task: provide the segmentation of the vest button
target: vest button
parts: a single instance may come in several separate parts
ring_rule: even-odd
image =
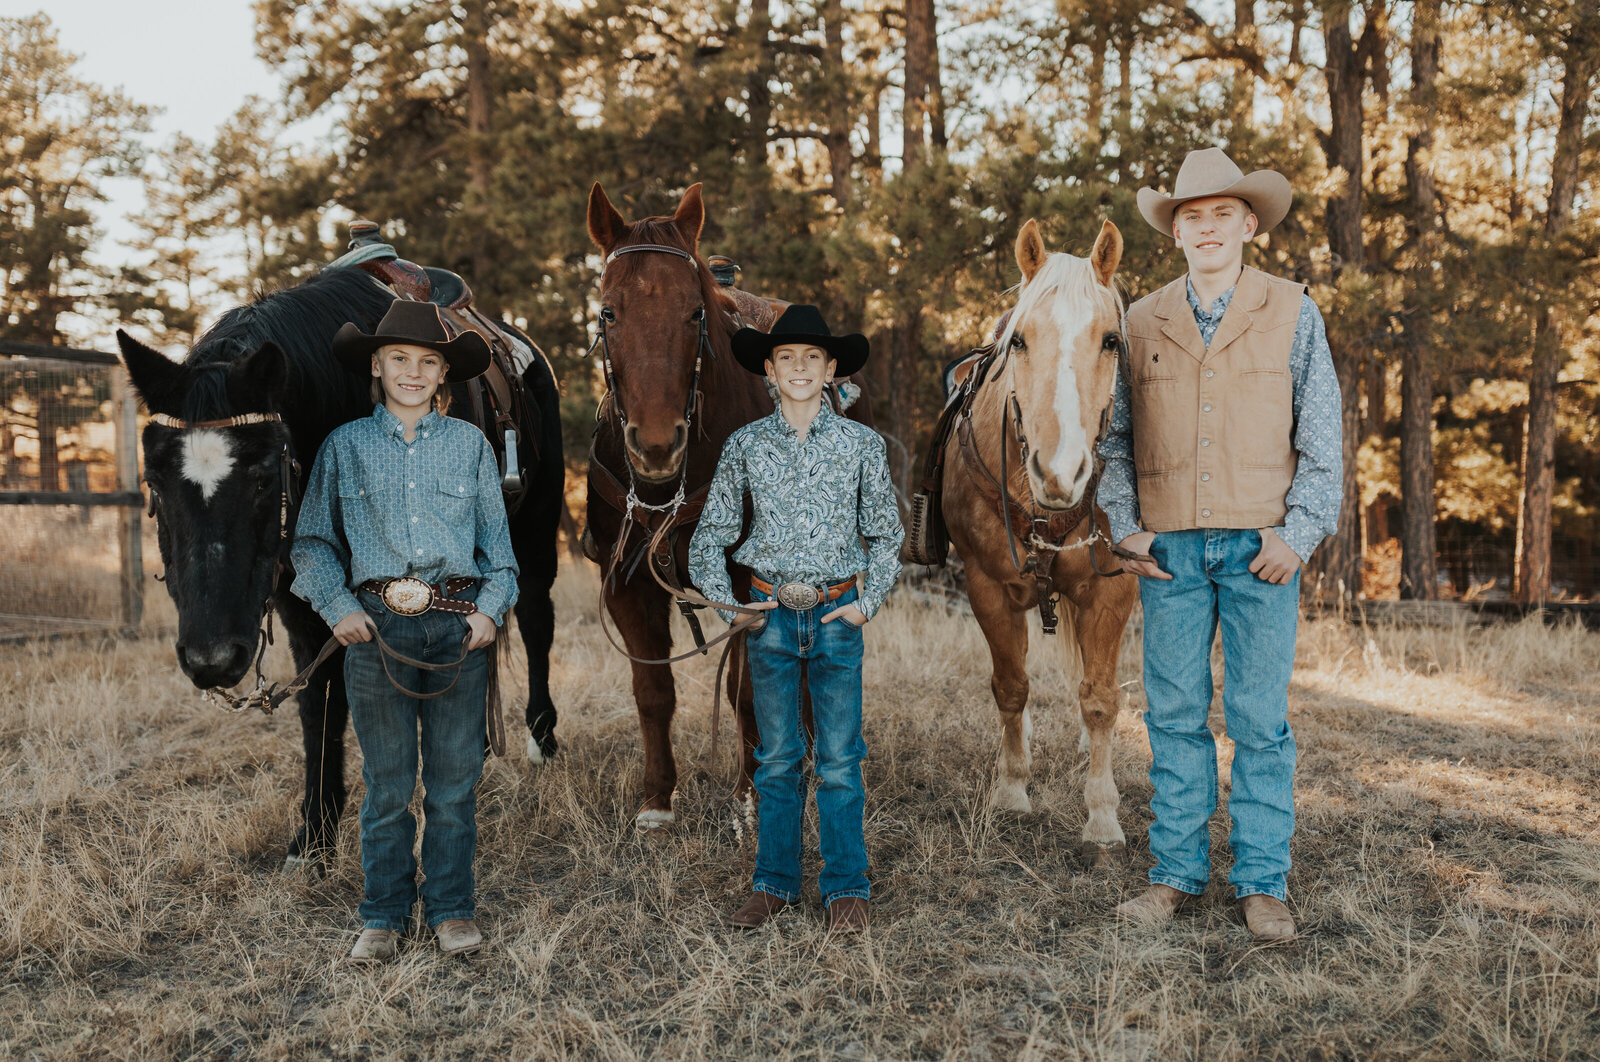
[[[1211,474],[1208,472],[1202,472],[1200,478],[1202,482],[1209,482],[1211,478]]]
[[[1212,405],[1208,403],[1202,405],[1202,411],[1208,413],[1212,411]]]
[[[1201,516],[1209,518],[1211,515],[1211,510],[1207,509],[1203,509],[1201,512]]]
[[[1204,376],[1208,378],[1214,377],[1215,373],[1213,369],[1205,369]]]
[[[1203,447],[1207,447],[1212,443],[1208,438],[1202,438],[1200,441],[1200,445]]]

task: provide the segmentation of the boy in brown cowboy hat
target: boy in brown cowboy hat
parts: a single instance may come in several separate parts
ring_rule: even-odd
[[[776,412],[736,431],[725,445],[689,552],[690,575],[711,601],[732,601],[727,551],[741,536],[745,493],[751,496],[754,516],[749,534],[733,558],[752,570],[752,608],[773,610],[766,623],[749,634],[747,643],[760,741],[754,784],[759,796],[758,847],[752,894],[728,920],[740,928],[754,928],[799,898],[807,742],[800,716],[802,668],[811,696],[815,734],[814,762],[822,870],[818,881],[831,930],[856,931],[867,929],[869,886],[863,829],[862,630],[884,601],[901,571],[898,557],[903,535],[882,439],[872,429],[835,414],[822,399],[832,379],[857,373],[869,357],[868,341],[859,333],[834,337],[815,306],[790,306],[767,333],[745,327],[733,336],[732,352],[744,369],[765,376],[779,393]]]
[[[299,515],[292,553],[295,593],[314,606],[346,649],[344,674],[351,718],[363,753],[366,793],[360,812],[364,891],[360,911],[364,927],[348,958],[358,964],[392,960],[418,894],[413,846],[417,826],[409,807],[421,761],[426,827],[422,841],[423,913],[445,954],[469,954],[483,947],[474,918],[475,786],[484,763],[487,656],[485,652],[519,591],[496,457],[478,427],[443,415],[448,406],[447,378],[463,381],[484,372],[491,356],[487,343],[472,331],[453,338],[432,303],[396,301],[370,336],[347,322],[334,337],[333,353],[351,372],[371,373],[376,403],[372,416],[336,428],[319,452]]]
[[[1185,901],[1204,892],[1209,878],[1208,823],[1219,799],[1216,747],[1206,721],[1213,697],[1210,648],[1220,627],[1225,665],[1224,710],[1227,732],[1234,745],[1229,806],[1234,864],[1230,877],[1250,931],[1261,940],[1292,939],[1296,930],[1286,903],[1296,750],[1287,719],[1287,691],[1294,660],[1300,565],[1336,526],[1342,494],[1341,401],[1319,311],[1301,285],[1243,265],[1244,245],[1285,218],[1292,196],[1283,176],[1263,169],[1246,176],[1219,148],[1190,152],[1168,197],[1144,187],[1137,200],[1146,222],[1177,241],[1189,271],[1128,309],[1129,371],[1118,374],[1111,425],[1100,451],[1106,463],[1098,494],[1127,569],[1139,575],[1144,615],[1146,714],[1152,757],[1151,886],[1117,908],[1121,916],[1141,922],[1163,922]]]

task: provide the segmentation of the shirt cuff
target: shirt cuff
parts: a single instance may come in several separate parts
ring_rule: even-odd
[[[1144,530],[1133,517],[1130,511],[1121,507],[1117,507],[1113,509],[1105,509],[1113,544],[1119,543],[1129,536]]]
[[[1302,563],[1307,562],[1324,537],[1320,530],[1308,520],[1295,520],[1292,513],[1283,526],[1276,528],[1280,538],[1300,557]]]
[[[355,613],[364,611],[363,607],[354,595],[347,591],[336,596],[318,612],[331,629],[346,617]]]

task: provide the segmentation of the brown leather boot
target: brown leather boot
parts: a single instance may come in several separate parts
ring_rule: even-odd
[[[1295,939],[1296,927],[1290,911],[1282,901],[1265,894],[1255,894],[1246,897],[1241,901],[1247,927],[1256,941],[1264,942],[1285,941]]]
[[[1118,916],[1133,922],[1146,925],[1155,925],[1168,921],[1178,909],[1196,897],[1192,895],[1163,884],[1154,884],[1138,896],[1122,903],[1115,909]]]
[[[773,895],[758,891],[753,891],[742,906],[726,919],[729,924],[739,928],[752,929],[759,927],[773,915],[789,905],[788,901]]]
[[[435,931],[441,954],[465,956],[477,953],[483,946],[483,937],[473,919],[450,919],[437,924]]]
[[[347,962],[352,965],[375,965],[392,961],[397,957],[398,933],[391,930],[367,928],[362,931],[347,958]]]
[[[830,903],[827,910],[828,920],[828,928],[830,932],[857,933],[865,931],[869,926],[868,901],[860,897],[840,897]]]

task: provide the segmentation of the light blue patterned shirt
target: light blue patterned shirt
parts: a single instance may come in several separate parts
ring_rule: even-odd
[[[814,585],[831,584],[865,572],[857,606],[869,620],[883,603],[902,570],[898,557],[904,534],[887,464],[885,442],[870,428],[836,414],[824,403],[803,439],[778,410],[735,431],[725,445],[689,550],[689,576],[707,598],[722,602],[734,601],[725,550],[737,540],[742,529],[744,494],[751,494],[754,516],[750,534],[733,558],[773,584],[799,580]],[[737,614],[718,610],[731,623]]]
[[[415,426],[413,443],[405,443],[403,423],[380,403],[369,417],[341,425],[325,441],[317,457],[299,513],[291,556],[296,574],[291,590],[309,603],[330,626],[362,608],[352,590],[364,581],[412,575],[434,584],[458,577],[482,578],[476,602],[478,609],[499,624],[518,596],[516,559],[512,550],[497,461],[485,435],[474,425],[429,411]]]
[[[1309,295],[1304,295],[1289,358],[1293,393],[1294,445],[1299,460],[1285,501],[1287,513],[1279,536],[1305,561],[1324,538],[1336,530],[1343,493],[1342,417],[1340,391],[1320,312]],[[1119,370],[1115,385],[1111,423],[1098,451],[1105,463],[1096,499],[1107,516],[1116,543],[1141,530],[1134,468],[1130,387]],[[1237,289],[1231,288],[1216,299],[1209,309],[1203,308],[1191,280],[1186,280],[1187,298],[1203,340],[1208,348]]]

